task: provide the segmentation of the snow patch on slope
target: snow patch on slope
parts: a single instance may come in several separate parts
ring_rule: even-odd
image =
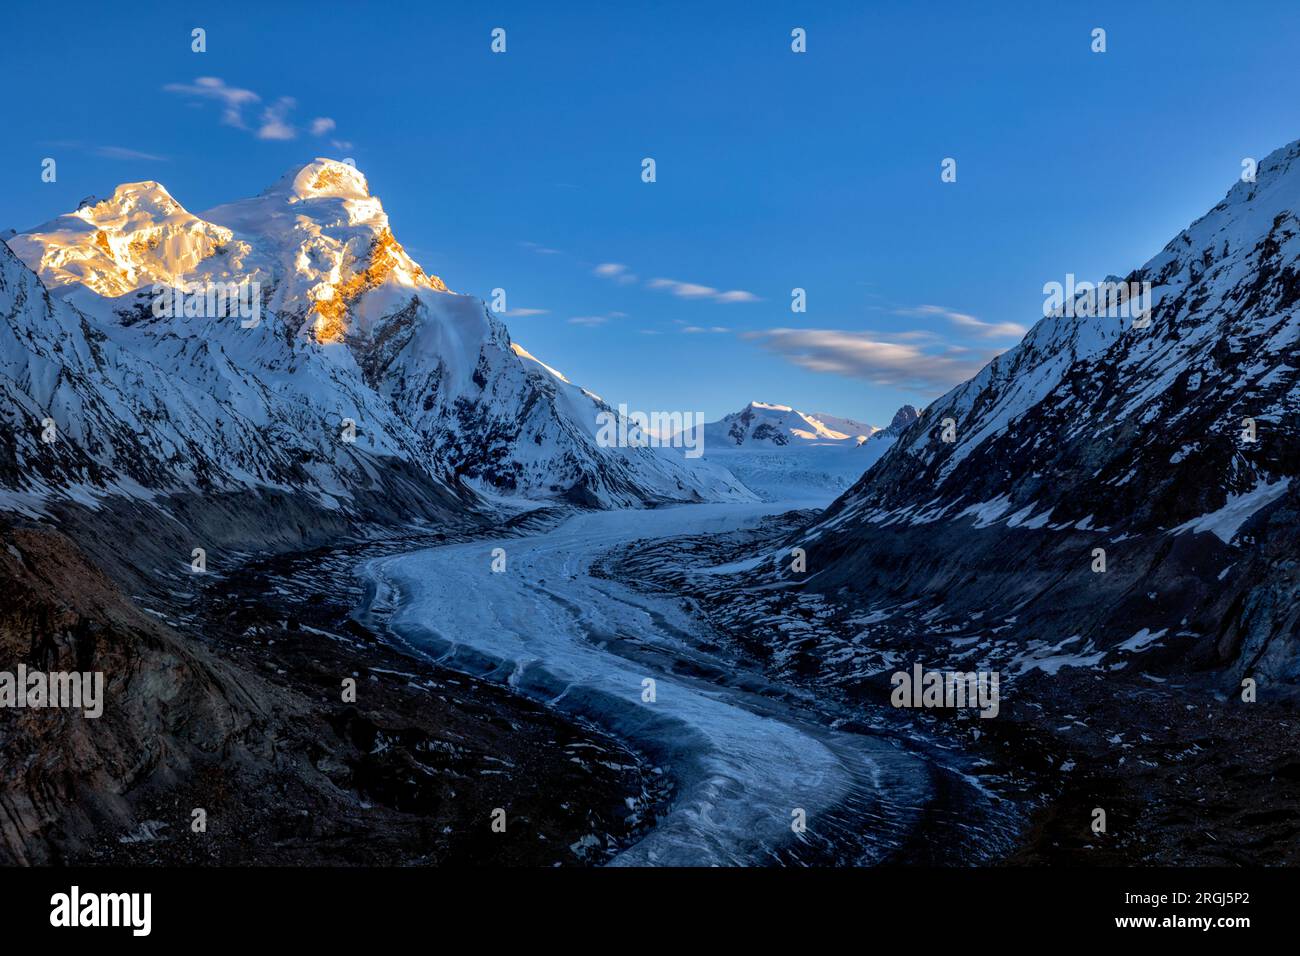
[[[1173,529],[1175,533],[1190,531],[1196,533],[1213,533],[1226,543],[1231,544],[1243,524],[1255,514],[1283,496],[1291,485],[1290,477],[1271,482],[1262,479],[1253,489],[1237,494],[1230,494],[1226,503],[1221,508],[1186,522]]]

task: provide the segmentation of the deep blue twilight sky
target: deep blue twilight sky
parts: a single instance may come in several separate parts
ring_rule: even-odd
[[[1127,272],[1219,200],[1251,158],[1300,137],[1300,6],[1292,2],[1048,3],[681,3],[416,4],[259,2],[132,4],[8,2],[0,45],[9,90],[0,139],[0,227],[30,228],[121,182],[158,179],[192,212],[261,191],[289,167],[317,156],[353,157],[387,207],[397,237],[420,263],[458,292],[507,291],[512,336],[537,356],[609,400],[642,409],[702,410],[711,420],[755,398],[884,423],[901,402],[926,403],[1015,340],[1041,314],[1044,282]],[[43,157],[58,158],[58,182],[40,182]],[[806,28],[808,53],[791,53],[791,28]],[[807,289],[807,313],[790,312],[791,288]],[[190,30],[206,28],[208,52],[191,53]],[[507,53],[490,52],[492,28],[507,29]],[[1090,52],[1092,28],[1107,29],[1107,53]],[[943,158],[957,159],[957,183],[940,182]],[[657,183],[641,182],[642,157],[657,160]],[[315,119],[332,119],[334,128],[314,135]]]

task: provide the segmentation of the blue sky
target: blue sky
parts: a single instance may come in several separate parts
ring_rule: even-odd
[[[386,206],[397,237],[423,266],[462,293],[507,289],[511,335],[532,352],[607,399],[641,409],[702,410],[711,420],[756,398],[885,424],[902,402],[926,403],[1010,344],[1042,313],[1043,283],[1127,272],[1219,200],[1240,174],[1242,157],[1259,157],[1300,136],[1300,9],[1294,3],[894,3],[596,4],[413,4],[389,14],[378,4],[310,3],[133,4],[131,14],[92,2],[8,3],[0,53],[10,85],[0,153],[0,227],[30,228],[121,182],[158,179],[192,212],[260,191],[288,168],[319,155],[354,159]],[[58,182],[40,182],[40,161],[58,159]],[[790,51],[792,28],[807,29],[807,54]],[[191,28],[207,30],[207,53],[191,53]],[[492,28],[506,29],[507,53],[490,52]],[[807,312],[791,313],[791,289],[807,290]],[[641,182],[642,158],[656,159],[657,183]],[[1107,30],[1105,54],[1090,51],[1092,28]],[[941,182],[940,163],[957,159],[957,182]],[[315,119],[331,119],[334,128],[313,134]]]

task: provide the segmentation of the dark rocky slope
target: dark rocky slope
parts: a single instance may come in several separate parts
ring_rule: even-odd
[[[1238,183],[1221,203],[1125,281],[1152,284],[1152,306],[1146,327],[1127,316],[1050,316],[1039,322],[1020,345],[932,404],[875,466],[817,521],[788,541],[809,551],[807,576],[779,573],[801,591],[891,615],[866,627],[870,641],[888,647],[895,637],[934,658],[959,657],[986,670],[1025,666],[1026,649],[1070,642],[1067,651],[1113,669],[1129,666],[1164,673],[1215,668],[1228,690],[1249,674],[1274,685],[1293,686],[1300,675],[1300,572],[1295,545],[1300,536],[1300,191],[1299,142],[1277,151],[1260,164],[1257,183]],[[955,652],[939,634],[978,638]],[[1098,548],[1106,550],[1105,572],[1094,570]]]
[[[33,525],[5,528],[0,571],[9,598],[0,615],[0,657],[8,668],[103,671],[106,683],[103,717],[56,709],[8,711],[0,722],[0,863],[521,864],[594,864],[640,836],[664,795],[659,779],[621,746],[492,685],[445,673],[397,649],[347,616],[358,596],[349,582],[358,553],[318,550],[242,563],[235,574],[186,577],[181,570],[156,574],[150,590],[128,598],[65,534]],[[358,683],[356,703],[343,702],[340,681],[351,675]],[[506,833],[491,831],[491,811],[499,806],[508,813]],[[207,830],[192,830],[194,808],[207,812]]]

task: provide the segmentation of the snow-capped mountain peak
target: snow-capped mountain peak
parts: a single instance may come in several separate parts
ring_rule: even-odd
[[[366,177],[352,165],[326,159],[319,159],[288,172],[260,195],[204,211],[203,217],[245,238],[261,255],[262,264],[276,288],[271,306],[276,312],[307,316],[317,343],[338,343],[353,329],[365,333],[366,316],[385,315],[417,289],[441,293],[450,291],[438,276],[427,275],[394,237],[380,199],[371,195]]]
[[[290,201],[323,198],[330,198],[363,202],[372,198],[366,176],[352,164],[323,158],[318,158],[302,166],[289,170],[275,183],[266,189],[262,195],[287,196]]]
[[[87,288],[101,297],[114,298],[159,286],[175,287],[187,283],[251,282],[272,293],[264,305],[283,317],[301,319],[321,344],[338,342],[367,315],[383,314],[391,304],[418,288],[438,292],[449,291],[440,278],[426,274],[394,237],[380,199],[371,195],[365,176],[352,165],[326,159],[318,159],[290,170],[260,195],[210,209],[197,216],[189,212],[155,181],[117,186],[111,199],[87,205],[16,237],[9,245],[53,290]]]
[[[116,297],[155,283],[175,284],[226,248],[233,238],[230,230],[201,219],[186,211],[160,183],[148,181],[119,185],[108,200],[84,202],[78,209],[10,239],[8,244],[43,280],[54,291],[70,287],[86,287],[101,296]]]
[[[878,429],[851,419],[828,415],[803,413],[787,405],[753,401],[742,409],[704,427],[706,444],[755,445],[783,446],[792,443],[835,443],[859,444]]]
[[[812,503],[824,496],[827,500],[852,485],[892,444],[895,435],[853,419],[824,413],[803,413],[786,404],[753,401],[739,411],[703,426],[705,459],[725,467],[765,500],[804,500]]]
[[[52,415],[64,435],[92,435],[76,407],[170,407],[173,402],[154,393],[163,383],[223,403],[211,411],[238,425],[207,423],[197,410],[173,438],[207,449],[199,466],[178,469],[174,452],[162,468],[140,459],[129,477],[142,487],[182,488],[191,481],[233,484],[267,481],[252,443],[238,455],[242,471],[218,476],[212,464],[232,455],[194,430],[273,435],[289,461],[321,463],[312,480],[315,493],[346,500],[371,465],[357,463],[360,452],[428,475],[437,483],[536,498],[561,497],[590,506],[753,497],[729,472],[662,447],[607,447],[598,439],[599,423],[610,407],[513,343],[503,323],[477,298],[451,293],[440,278],[425,273],[393,236],[386,213],[363,175],[349,164],[319,159],[291,170],[264,192],[193,215],[157,183],[124,184],[107,200],[87,205],[8,241],[9,248],[64,302],[31,319],[36,327],[58,318],[61,327],[40,340],[40,361],[58,352],[60,336],[77,352],[97,352],[89,342],[107,341],[122,354],[117,367],[139,364],[134,392],[115,382],[113,395],[97,394],[110,385],[105,373],[86,376],[86,392],[65,406],[66,423]],[[212,308],[216,286],[241,290],[240,308],[256,303],[251,315]],[[49,397],[30,393],[30,374],[14,380],[15,405],[48,408]],[[274,459],[275,487],[305,486],[307,469],[283,466]],[[101,490],[120,469],[104,460]],[[11,368],[31,365],[16,343]],[[22,295],[15,308],[31,310],[38,295]],[[40,286],[14,277],[10,287]]]

